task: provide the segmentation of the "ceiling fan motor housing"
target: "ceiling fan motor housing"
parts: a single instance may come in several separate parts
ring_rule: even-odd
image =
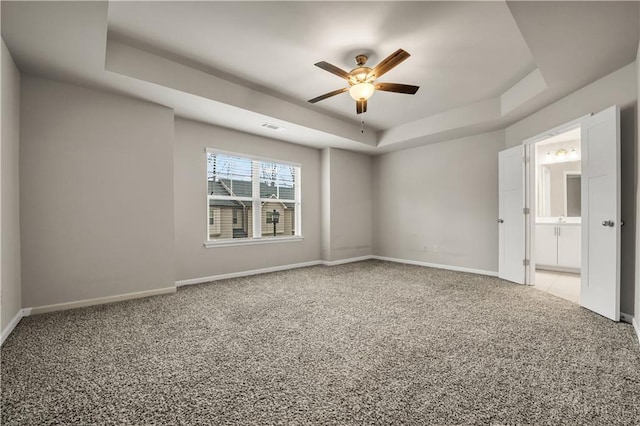
[[[349,80],[348,80],[351,85],[368,82],[369,84],[376,78],[372,73],[372,69],[368,67],[361,66],[353,69],[349,72],[350,76]]]

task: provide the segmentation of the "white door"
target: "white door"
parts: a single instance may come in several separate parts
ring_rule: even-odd
[[[522,145],[499,152],[499,216],[498,220],[499,234],[499,258],[498,273],[499,277],[511,281],[521,284],[525,283],[525,268],[524,264],[525,254],[525,217],[523,212],[524,202],[524,153]]]
[[[619,321],[620,277],[620,165],[619,110],[617,106],[613,106],[584,120],[582,127],[582,165],[583,169],[582,182],[582,246],[581,305],[614,321]]]

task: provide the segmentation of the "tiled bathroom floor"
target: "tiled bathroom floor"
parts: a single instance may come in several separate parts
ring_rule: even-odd
[[[535,280],[535,288],[565,299],[575,303],[579,303],[580,291],[580,275],[578,274],[541,270],[537,270]]]

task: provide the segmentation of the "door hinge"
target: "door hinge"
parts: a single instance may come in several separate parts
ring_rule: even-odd
[[[528,215],[526,214],[530,214],[530,208],[526,207],[524,207],[523,210],[523,214]]]
[[[528,259],[523,259],[523,266],[529,266],[530,264],[530,260]]]

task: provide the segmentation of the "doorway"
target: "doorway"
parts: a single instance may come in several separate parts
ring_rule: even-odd
[[[582,173],[581,148],[581,128],[579,124],[571,128],[561,131],[534,142],[530,148],[533,163],[529,174],[534,187],[531,208],[530,234],[534,236],[531,243],[531,259],[532,279],[530,283],[536,288],[575,303],[580,303],[581,241],[581,228],[582,224],[581,209],[582,192],[581,177]]]
[[[623,224],[620,213],[620,110],[615,105],[599,112],[587,115],[527,140],[521,145],[501,151],[498,156],[498,236],[499,240],[498,263],[498,277],[515,283],[536,285],[536,266],[556,267],[580,269],[579,305],[615,321],[620,320],[620,228]],[[569,210],[575,214],[577,193],[566,197],[562,205],[563,217],[552,215],[552,192],[536,191],[536,144],[577,128],[580,134],[580,225],[567,226],[572,221]],[[543,258],[548,252],[535,248],[544,237],[555,239],[555,249],[550,259]],[[537,156],[545,159],[549,152],[551,158],[575,156],[570,147],[542,152]],[[542,204],[541,218],[550,218],[543,235],[536,227],[542,220],[537,219],[537,204]],[[576,187],[576,173],[563,173],[566,188]],[[573,239],[559,239],[563,236],[575,234],[573,240],[579,239],[579,249],[564,250]],[[551,178],[551,170],[538,172],[541,183]]]

